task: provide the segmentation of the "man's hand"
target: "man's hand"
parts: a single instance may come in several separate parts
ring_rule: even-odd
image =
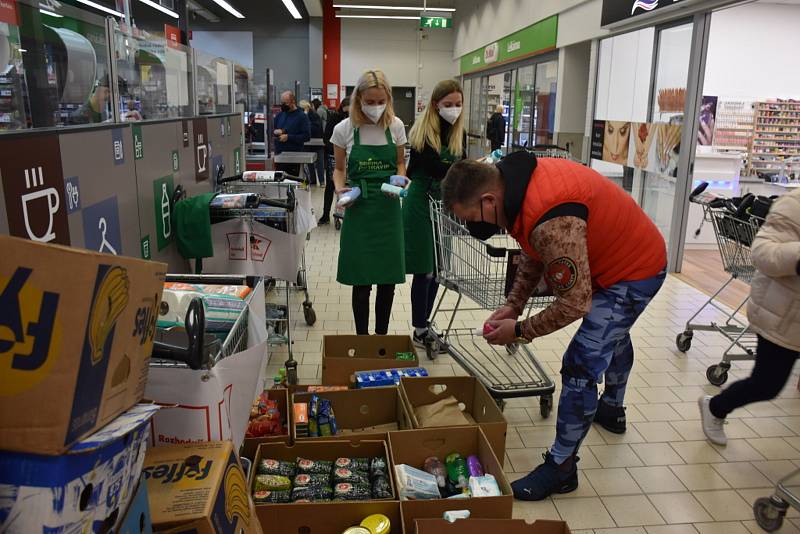
[[[495,329],[483,337],[491,344],[496,345],[507,345],[516,342],[517,337],[515,333],[516,319],[504,319],[502,320],[490,320],[485,323]]]
[[[516,320],[519,315],[511,306],[505,305],[492,313],[486,321],[501,321],[507,319],[512,319]]]
[[[279,136],[279,141],[281,142],[285,142],[288,140],[288,136],[287,134],[283,134]]]

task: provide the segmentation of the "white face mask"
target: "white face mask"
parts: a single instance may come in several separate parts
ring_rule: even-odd
[[[456,122],[460,115],[463,108],[454,106],[452,107],[439,107],[438,110],[440,116],[445,120],[452,125]]]
[[[378,105],[367,105],[362,102],[362,110],[366,116],[370,118],[373,123],[377,123],[382,116],[386,108],[386,104]]]

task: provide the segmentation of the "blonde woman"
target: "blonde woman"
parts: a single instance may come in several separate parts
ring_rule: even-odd
[[[410,132],[411,155],[408,172],[411,183],[402,207],[405,238],[405,251],[406,273],[413,275],[411,294],[413,337],[415,343],[423,347],[427,335],[428,321],[432,310],[438,287],[435,277],[434,243],[429,204],[430,199],[440,200],[440,183],[454,161],[465,158],[466,135],[464,130],[463,93],[460,85],[455,79],[440,81],[435,87],[425,111],[415,123]]]
[[[391,87],[383,72],[377,69],[365,71],[358,80],[350,101],[350,116],[336,126],[331,137],[335,159],[334,181],[337,194],[341,195],[351,190],[345,183],[361,188],[361,195],[347,208],[341,231],[337,278],[338,283],[353,286],[352,305],[357,335],[368,335],[369,302],[372,285],[377,285],[375,321],[375,332],[379,335],[387,335],[394,295],[395,284],[405,282],[405,273],[402,216],[399,197],[383,195],[380,187],[394,175],[405,176],[404,146],[407,141],[403,122],[393,114]]]

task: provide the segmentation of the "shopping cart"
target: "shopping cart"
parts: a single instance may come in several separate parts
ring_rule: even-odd
[[[755,272],[751,257],[750,247],[764,219],[748,212],[748,206],[743,204],[736,206],[730,200],[705,192],[709,184],[703,181],[690,195],[690,201],[703,207],[703,221],[696,232],[697,236],[705,222],[711,222],[725,272],[731,275],[722,285],[697,311],[687,322],[684,331],[679,333],[676,338],[677,349],[686,353],[691,347],[694,331],[708,331],[717,332],[724,336],[730,343],[723,353],[721,362],[710,366],[705,374],[712,385],[720,386],[727,382],[731,361],[754,360],[757,338],[740,314],[749,300],[749,295],[733,311],[717,302],[719,295],[736,279],[749,284]],[[709,307],[717,310],[724,315],[724,320],[707,323],[699,323],[693,322]]]
[[[800,510],[800,498],[797,496],[800,489],[800,469],[796,469],[786,476],[778,481],[775,487],[775,493],[769,497],[763,497],[756,500],[753,506],[754,517],[758,525],[767,532],[773,532],[780,529],[790,506],[796,510]],[[794,484],[790,483],[794,480]]]
[[[454,322],[459,312],[496,309],[503,305],[513,282],[521,252],[517,243],[507,234],[498,235],[487,241],[481,241],[471,236],[464,224],[444,209],[442,202],[433,200],[430,204],[436,250],[437,280],[444,288],[430,319],[431,327],[425,344],[427,357],[432,361],[443,348],[469,373],[481,380],[501,407],[505,404],[503,399],[540,395],[540,413],[547,418],[552,410],[555,385],[526,346],[509,345],[502,352],[488,343],[471,328],[455,328]],[[546,306],[553,301],[553,296],[536,296],[531,299],[528,310]],[[458,294],[454,308],[443,309],[443,303],[448,290]],[[445,314],[446,328],[439,334],[435,320],[440,313]],[[463,307],[462,302],[465,297],[475,303],[478,307]]]

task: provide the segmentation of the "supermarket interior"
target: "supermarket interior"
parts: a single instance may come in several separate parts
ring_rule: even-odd
[[[800,0],[0,0],[0,533],[19,534],[449,534],[747,534],[800,531],[800,295]]]

